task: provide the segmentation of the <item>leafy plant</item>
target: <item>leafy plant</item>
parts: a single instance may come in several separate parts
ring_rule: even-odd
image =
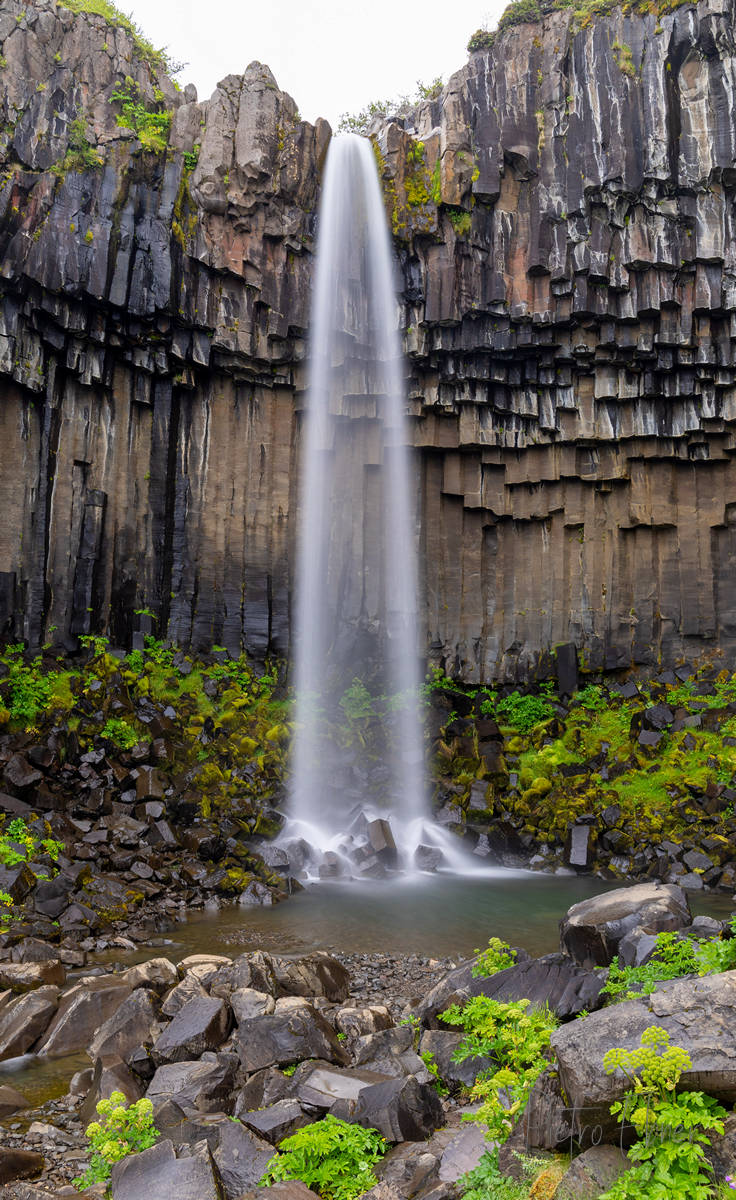
[[[731,936],[727,938],[714,938],[701,943],[696,952],[698,974],[703,975],[736,969],[736,914],[732,914],[729,924]]]
[[[125,720],[121,718],[109,717],[100,731],[100,737],[110,740],[117,748],[128,750],[137,744],[140,739],[134,727]]]
[[[537,1174],[548,1165],[545,1160],[520,1154],[516,1155],[521,1167],[523,1179],[517,1180],[502,1174],[498,1166],[498,1149],[494,1148],[485,1152],[475,1168],[460,1179],[463,1200],[527,1200],[530,1195],[537,1194],[530,1191],[530,1185]],[[544,1195],[552,1194],[545,1191]]]
[[[498,715],[505,720],[507,724],[522,733],[527,733],[536,725],[551,718],[553,714],[551,703],[545,697],[534,695],[523,695],[518,692],[514,692],[497,702],[496,708]]]
[[[71,1182],[81,1191],[95,1184],[109,1179],[114,1164],[129,1154],[139,1152],[153,1146],[160,1135],[153,1123],[153,1105],[149,1099],[143,1098],[126,1108],[125,1103],[126,1097],[122,1092],[114,1091],[108,1099],[99,1101],[95,1109],[102,1120],[91,1123],[86,1130],[91,1156],[90,1165],[84,1174]]]
[[[474,952],[478,957],[473,965],[471,974],[475,977],[488,977],[513,965],[516,961],[516,952],[507,943],[493,936],[489,941],[486,949],[482,951],[476,949]]]
[[[637,1164],[618,1179],[600,1200],[657,1200],[682,1197],[688,1200],[708,1200],[712,1195],[711,1168],[706,1159],[704,1147],[710,1145],[709,1132],[723,1133],[725,1111],[716,1100],[700,1091],[676,1093],[681,1074],[692,1067],[690,1056],[682,1047],[671,1046],[668,1031],[653,1025],[642,1033],[639,1047],[632,1051],[618,1046],[604,1055],[604,1068],[609,1075],[622,1070],[631,1085],[623,1100],[611,1105],[611,1111],[621,1123],[631,1122],[639,1138],[629,1150],[629,1158]]]
[[[531,1008],[529,999],[505,1003],[482,995],[470,999],[462,1008],[454,1004],[440,1016],[448,1024],[463,1027],[466,1036],[453,1055],[455,1062],[476,1056],[491,1057],[497,1065],[481,1072],[471,1090],[472,1099],[482,1102],[471,1118],[488,1126],[488,1138],[498,1141],[506,1140],[517,1117],[524,1109],[533,1085],[548,1063],[548,1049],[551,1036],[558,1023],[556,1019],[547,1009]]]
[[[110,104],[119,103],[122,110],[115,120],[119,127],[131,129],[135,132],[144,150],[156,153],[163,153],[167,149],[172,117],[171,111],[150,109],[142,102],[140,87],[130,76],[126,76],[124,84],[115,89],[110,98]]]
[[[86,122],[84,118],[77,118],[70,124],[68,148],[64,157],[54,168],[55,173],[62,176],[69,172],[78,173],[100,169],[104,164],[104,159],[90,142],[88,138]]]
[[[385,1153],[386,1142],[376,1130],[347,1123],[328,1114],[322,1120],[306,1126],[281,1142],[278,1152],[269,1162],[261,1182],[262,1187],[282,1180],[296,1180],[317,1189],[323,1200],[352,1200],[376,1185],[377,1181],[371,1166]]]
[[[699,966],[698,950],[690,939],[679,939],[674,933],[664,932],[657,935],[655,955],[646,963],[637,967],[622,966],[619,959],[611,965],[606,984],[601,991],[614,1002],[627,999],[637,995],[648,995],[655,991],[659,982],[697,973]]]
[[[63,843],[49,837],[37,838],[23,818],[14,818],[0,836],[0,862],[7,867],[29,862],[40,853],[48,855],[55,863],[63,847]]]
[[[442,1079],[438,1065],[431,1051],[422,1051],[420,1056],[428,1071],[433,1076],[433,1085],[439,1096],[442,1097],[449,1095],[449,1089]]]

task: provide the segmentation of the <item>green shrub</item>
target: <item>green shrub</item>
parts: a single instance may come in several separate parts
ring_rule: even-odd
[[[448,1024],[463,1028],[466,1035],[453,1056],[456,1062],[475,1056],[491,1057],[497,1065],[482,1072],[477,1078],[471,1090],[472,1099],[482,1102],[472,1118],[487,1126],[487,1137],[497,1141],[506,1141],[515,1121],[526,1105],[532,1087],[548,1064],[548,1051],[551,1035],[559,1023],[547,1009],[531,1008],[528,1000],[504,1003],[485,996],[476,996],[461,1007],[453,1005],[440,1016]]]
[[[496,706],[497,714],[509,725],[522,733],[527,733],[536,725],[552,717],[554,711],[549,700],[542,696],[534,695],[523,695],[518,692],[514,692],[499,701]]]
[[[122,718],[109,717],[100,732],[100,737],[110,740],[117,748],[128,750],[133,748],[140,740],[139,736],[135,728]]]
[[[481,28],[476,31],[471,37],[467,45],[467,49],[470,53],[481,50],[489,49],[494,45],[497,35],[496,31],[491,31]]]
[[[704,1147],[710,1145],[709,1131],[722,1133],[725,1111],[715,1099],[699,1091],[676,1093],[681,1074],[692,1067],[690,1056],[682,1047],[670,1046],[668,1031],[653,1025],[642,1033],[640,1046],[632,1051],[619,1047],[608,1051],[604,1058],[604,1068],[609,1075],[621,1069],[631,1085],[623,1100],[611,1106],[611,1111],[621,1123],[628,1122],[635,1127],[638,1138],[628,1153],[635,1166],[621,1176],[600,1200],[708,1200],[712,1195],[712,1171],[706,1159]]]
[[[608,996],[614,1002],[628,999],[637,995],[648,995],[655,991],[659,982],[697,973],[699,968],[698,948],[690,939],[679,939],[674,933],[665,932],[657,934],[655,956],[642,966],[634,967],[621,966],[619,958],[611,965],[607,981],[601,994]]]
[[[732,936],[727,938],[714,938],[701,943],[696,952],[698,974],[703,975],[728,971],[736,969],[736,913],[730,917],[730,929]]]
[[[493,1149],[484,1153],[477,1166],[460,1180],[463,1200],[528,1200],[532,1179],[546,1164],[544,1160],[517,1154],[524,1178],[518,1181],[502,1174],[498,1166],[498,1149]],[[551,1193],[545,1192],[545,1197]]]
[[[102,1121],[90,1123],[86,1131],[92,1157],[86,1173],[72,1181],[79,1191],[110,1178],[112,1166],[129,1154],[139,1152],[153,1146],[160,1135],[153,1123],[153,1105],[149,1099],[144,1098],[126,1108],[125,1103],[126,1098],[122,1092],[114,1091],[108,1099],[99,1101],[96,1110]]]
[[[323,1200],[353,1200],[376,1185],[377,1181],[371,1166],[385,1153],[386,1143],[382,1136],[375,1130],[347,1123],[328,1114],[324,1119],[304,1127],[280,1143],[279,1151],[270,1161],[261,1182],[262,1187],[279,1181],[296,1180],[317,1189]]]
[[[139,85],[128,75],[122,85],[115,89],[110,98],[110,104],[119,103],[122,107],[116,121],[119,127],[131,129],[135,132],[145,152],[162,153],[167,149],[172,117],[172,111],[150,109],[142,101]]]
[[[104,164],[104,158],[90,142],[88,138],[86,119],[78,118],[71,122],[70,129],[68,147],[64,157],[53,169],[57,175],[62,176],[69,172],[76,173],[82,173],[92,170],[99,170]]]
[[[516,952],[506,943],[493,936],[489,941],[486,949],[482,951],[475,949],[477,959],[472,968],[472,976],[477,977],[488,977],[513,965],[516,961]]]

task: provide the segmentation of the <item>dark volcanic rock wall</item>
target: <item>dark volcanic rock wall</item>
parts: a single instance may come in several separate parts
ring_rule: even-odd
[[[660,19],[615,15],[575,33],[569,12],[511,30],[454,76],[439,99],[377,130],[377,150],[404,278],[409,384],[422,501],[428,648],[468,679],[525,674],[558,642],[575,641],[589,665],[617,666],[736,649],[736,365],[736,0],[703,0]],[[0,12],[0,112],[4,165],[0,182],[0,628],[38,643],[53,624],[66,642],[94,628],[126,641],[138,607],[154,608],[171,637],[201,648],[215,642],[256,654],[286,651],[299,422],[315,210],[329,127],[301,122],[293,103],[259,64],[225,80],[206,104],[151,73],[126,33],[43,0],[22,6],[12,0]],[[143,152],[133,132],[118,127],[109,97],[126,75],[174,112],[169,156]],[[82,118],[103,165],[79,172],[66,152]]]

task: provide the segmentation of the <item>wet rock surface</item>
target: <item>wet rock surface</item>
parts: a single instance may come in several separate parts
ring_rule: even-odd
[[[428,533],[425,629],[437,655],[467,679],[526,677],[558,644],[578,648],[591,668],[663,661],[734,643],[729,587],[733,534],[733,218],[735,126],[727,102],[734,64],[734,0],[702,0],[663,15],[611,13],[578,30],[568,9],[508,30],[408,117],[376,124],[376,140],[403,280],[403,322]],[[113,595],[113,635],[129,645],[136,606],[152,605],[162,630],[182,644],[208,645],[214,635],[261,658],[287,649],[297,449],[316,204],[330,130],[324,120],[310,126],[262,63],[222,80],[208,101],[152,73],[123,30],[43,1],[8,0],[0,30],[2,131],[3,296],[0,350],[4,556],[0,564],[0,624],[38,646],[52,624],[64,643],[109,623],[105,598]],[[144,151],[109,99],[128,74],[152,108],[157,85],[172,116],[169,157]],[[19,788],[32,788],[36,766],[26,758],[8,767]],[[217,478],[235,497],[226,514],[209,500],[217,491]],[[668,714],[652,712],[643,739],[660,737]],[[215,519],[223,519],[229,555],[216,554]],[[499,603],[499,579],[514,579],[514,602]],[[578,659],[570,654],[564,678],[573,687]],[[621,44],[631,53],[632,71],[620,59]],[[238,489],[243,473],[260,486]],[[116,529],[116,555],[104,553]],[[209,454],[198,454],[206,428]]]

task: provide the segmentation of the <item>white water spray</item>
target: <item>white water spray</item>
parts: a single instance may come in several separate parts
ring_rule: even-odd
[[[311,321],[310,376],[303,445],[302,505],[296,589],[296,728],[293,752],[292,813],[323,846],[348,825],[350,808],[372,798],[389,807],[402,824],[420,819],[426,808],[419,692],[415,527],[402,362],[390,242],[372,145],[364,138],[349,136],[332,140],[320,206],[317,262]],[[341,716],[363,705],[368,728],[374,704],[361,690],[367,681],[370,695],[392,696],[392,733],[386,759],[379,767],[362,764],[354,749],[333,738]]]

